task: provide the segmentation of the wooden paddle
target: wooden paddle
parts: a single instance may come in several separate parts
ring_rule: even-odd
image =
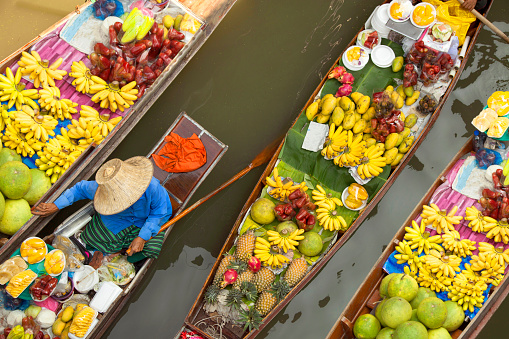
[[[215,190],[210,193],[206,196],[199,200],[176,216],[161,226],[161,228],[158,233],[158,234],[162,232],[191,212],[208,200],[227,187],[242,177],[254,168],[255,168],[269,161],[279,146],[284,137],[284,135],[275,140],[264,149],[254,158],[250,164],[230,179],[224,183]],[[126,254],[130,254],[130,249],[128,249]]]
[[[477,10],[473,9],[471,11],[481,22],[487,26],[508,43],[509,43],[509,37],[507,36],[499,29],[492,23],[482,15],[477,11]],[[462,5],[464,4],[464,0],[458,0],[458,2]]]

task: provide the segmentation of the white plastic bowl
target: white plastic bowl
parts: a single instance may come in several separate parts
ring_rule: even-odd
[[[371,29],[367,29],[362,31],[358,34],[356,42],[357,46],[363,47],[363,49],[369,54],[373,50],[364,46],[361,40],[361,37],[363,33],[368,33],[368,34],[373,32],[377,30]],[[381,37],[379,31],[378,33],[378,42],[374,45],[373,49],[374,48],[379,45],[380,45],[381,41]]]
[[[407,0],[407,1],[398,0],[395,0],[391,1],[388,8],[387,9],[387,14],[389,18],[390,19],[396,22],[404,22],[408,20],[411,16],[413,10],[413,6],[411,2],[412,1]],[[409,3],[409,5],[404,5],[409,7],[407,16],[400,19],[393,18],[390,14],[390,10],[391,6],[395,3],[399,3],[401,4],[405,3]]]
[[[99,276],[96,270],[92,267],[88,265],[84,265],[81,270],[75,272],[73,280],[74,280],[74,287],[79,293],[85,294],[92,290],[94,286],[99,282]]]
[[[343,53],[342,58],[344,64],[346,68],[353,71],[357,71],[362,69],[368,63],[369,59],[369,53],[367,52],[365,47],[355,45],[350,47]],[[364,49],[364,54],[360,56],[359,62],[360,60],[360,66],[359,64],[355,64],[350,62],[347,57],[347,52],[356,47],[360,47],[363,51]]]
[[[353,211],[357,211],[363,209],[367,204],[367,200],[369,199],[364,200],[363,204],[358,208],[356,209],[349,208],[345,203],[346,200],[349,195],[350,195],[348,191],[348,187],[347,187],[343,190],[342,194],[342,198],[343,206],[348,209]]]
[[[418,3],[414,8],[410,16],[411,23],[415,26],[423,29],[431,26],[435,24],[436,22],[436,17],[437,15],[436,10],[434,6],[428,3]],[[433,11],[432,11],[434,18],[434,19],[430,24],[426,25],[419,25],[414,22],[413,17],[413,13],[418,7],[422,7],[425,6],[429,6],[431,7]]]

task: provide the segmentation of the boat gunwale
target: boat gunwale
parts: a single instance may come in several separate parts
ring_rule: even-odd
[[[355,220],[350,227],[319,261],[311,269],[301,281],[293,287],[284,299],[280,302],[264,317],[259,329],[254,329],[241,338],[253,338],[286,306],[301,289],[305,287],[351,236],[386,193],[420,146],[438,118],[445,103],[449,97],[459,79],[472,52],[478,37],[484,25],[480,21],[472,37],[462,62],[459,68],[428,122],[408,152],[391,174],[386,182]],[[240,212],[229,235],[224,244],[204,284],[184,321],[185,326],[207,338],[213,339],[193,323],[201,308],[205,291],[213,279],[221,258],[233,245],[237,236],[237,231],[239,226],[252,203],[258,198],[264,186],[264,178],[270,175],[285,141],[283,140],[261,176]],[[308,106],[314,101],[327,79],[326,75],[321,81],[292,124],[292,128]],[[343,51],[330,68],[327,74],[336,66],[341,58]],[[344,49],[355,44],[357,34]],[[494,0],[491,0],[485,12],[485,17],[488,13]],[[363,24],[359,32],[365,28]],[[390,0],[386,0],[382,3],[388,3]]]

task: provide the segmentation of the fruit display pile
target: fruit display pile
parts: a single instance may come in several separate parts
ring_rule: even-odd
[[[184,46],[183,40],[199,28],[201,24],[186,12],[174,18],[168,15],[157,20],[135,7],[109,27],[109,39],[95,43],[93,52],[87,56],[77,50],[65,59],[52,53],[50,49],[36,45],[29,51],[23,51],[19,59],[0,76],[0,166],[12,161],[23,162],[28,166],[10,164],[5,168],[23,167],[18,175],[9,174],[13,184],[7,187],[0,182],[0,190],[7,204],[0,203],[0,232],[9,235],[14,234],[31,216],[29,205],[34,205],[50,187],[58,180],[89,146],[101,143],[113,130],[127,112],[163,72]],[[81,56],[82,60],[70,60]]]

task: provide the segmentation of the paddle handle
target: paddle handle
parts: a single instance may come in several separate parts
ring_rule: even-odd
[[[492,23],[476,10],[472,9],[471,11],[481,22],[487,26],[508,43],[509,43],[509,37],[506,35]],[[464,4],[464,0],[458,0],[458,2],[462,5]]]

